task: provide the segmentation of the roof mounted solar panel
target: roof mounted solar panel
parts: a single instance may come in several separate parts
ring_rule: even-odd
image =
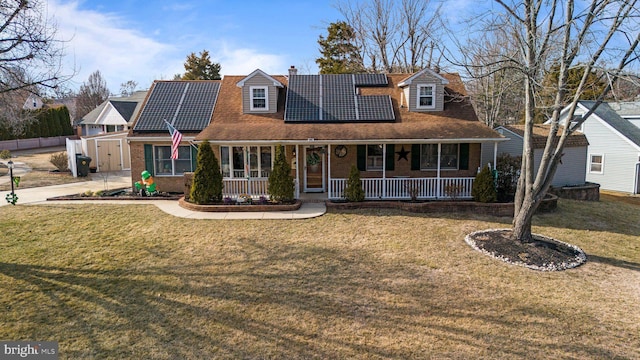
[[[388,85],[388,80],[386,74],[354,74],[354,86],[384,86]]]
[[[395,116],[393,110],[391,98],[387,95],[374,95],[372,96],[357,96],[358,110],[359,120],[364,121],[391,121],[395,120]]]
[[[322,120],[331,122],[350,121],[356,120],[355,96],[355,88],[353,85],[353,79],[351,75],[341,74],[339,75],[322,75],[322,105],[323,113]]]
[[[140,132],[160,132],[167,131],[165,120],[169,122],[180,131],[197,132],[201,131],[209,124],[220,87],[219,82],[203,81],[167,81],[165,82],[157,82],[152,89],[148,99],[133,130]]]
[[[296,76],[290,76],[287,94],[287,104],[285,120],[293,122],[316,121],[320,120],[321,107],[320,98],[320,75],[312,75]]]

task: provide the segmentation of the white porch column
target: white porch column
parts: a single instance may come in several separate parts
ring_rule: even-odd
[[[493,169],[496,169],[497,156],[498,146],[498,141],[494,142],[493,166]]]
[[[386,200],[386,144],[382,143],[383,151],[383,159],[382,180],[382,198]]]
[[[328,177],[327,184],[328,182],[327,187],[328,198],[332,198],[331,179],[331,144],[327,144],[327,167],[328,165],[327,174],[327,179]]]
[[[294,158],[295,158],[296,170],[296,180],[297,186],[296,184],[298,196],[301,192],[300,174],[299,157],[300,157],[299,144],[295,144],[295,152],[296,154]]]
[[[436,190],[437,192],[436,197],[438,200],[441,196],[441,143],[438,143],[437,150],[437,183]]]

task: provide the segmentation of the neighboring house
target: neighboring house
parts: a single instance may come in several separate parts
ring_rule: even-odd
[[[580,129],[588,138],[589,144],[586,171],[586,181],[600,184],[601,189],[618,191],[637,194],[640,192],[640,102],[630,102],[624,103],[604,102],[595,111],[582,125]],[[575,115],[584,115],[595,103],[594,101],[580,101]]]
[[[473,180],[481,163],[481,145],[487,143],[494,147],[505,138],[478,120],[459,76],[455,74],[442,74],[426,69],[412,75],[392,74],[297,75],[293,66],[288,76],[271,76],[258,69],[247,76],[226,76],[220,81],[156,81],[130,134],[133,182],[142,170],[152,171],[159,188],[165,191],[182,191],[184,186],[183,173],[194,170],[196,152],[189,142],[210,141],[221,165],[226,196],[232,197],[245,193],[255,197],[266,194],[267,180],[271,171],[277,145],[284,145],[287,161],[292,165],[292,175],[296,181],[296,192],[322,192],[330,199],[342,198],[351,166],[359,167],[366,199],[408,199],[414,196],[421,199],[470,198]],[[165,119],[185,135],[176,161],[170,158],[170,139]]]
[[[587,150],[589,143],[586,136],[580,132],[574,132],[566,141],[561,161],[557,168],[551,185],[555,187],[578,185],[584,185],[585,183],[587,156]],[[504,154],[508,154],[512,156],[522,156],[524,132],[524,125],[504,125],[496,128],[495,130],[511,140],[498,143],[498,155]],[[549,132],[550,126],[535,124],[533,128],[534,167],[536,175],[543,154]],[[556,138],[557,140],[560,136],[560,132]]]
[[[42,108],[44,104],[44,103],[41,97],[37,95],[32,93],[28,93],[28,95],[24,94],[26,95],[26,100],[24,100],[23,107],[21,107],[25,110],[37,110]]]
[[[81,129],[81,136],[88,136],[128,130],[140,109],[148,91],[136,91],[131,96],[123,97],[111,97],[79,120],[78,123]]]

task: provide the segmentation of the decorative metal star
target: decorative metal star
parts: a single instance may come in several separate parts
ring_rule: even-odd
[[[400,161],[402,159],[409,161],[407,156],[411,152],[404,149],[404,146],[402,146],[401,150],[395,153],[398,154],[398,161]]]

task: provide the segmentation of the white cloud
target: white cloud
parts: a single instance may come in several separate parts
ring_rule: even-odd
[[[247,75],[258,68],[269,74],[281,74],[285,73],[287,68],[284,56],[272,54],[262,53],[256,50],[247,48],[233,48],[233,46],[222,41],[222,45],[209,52],[212,54],[212,60],[221,64],[221,70],[222,74],[235,75]]]
[[[69,42],[65,44],[66,50],[66,59],[67,73],[75,70],[79,73],[74,77],[71,87],[78,87],[82,82],[86,81],[89,75],[96,70],[100,70],[109,87],[113,91],[118,91],[120,84],[129,80],[134,80],[138,82],[140,88],[148,87],[153,79],[153,74],[160,73],[170,70],[165,64],[168,56],[173,50],[171,45],[160,43],[134,30],[127,28],[122,19],[115,15],[78,9],[78,1],[64,3],[54,0],[48,2],[49,16],[53,17],[58,27],[58,37]]]

